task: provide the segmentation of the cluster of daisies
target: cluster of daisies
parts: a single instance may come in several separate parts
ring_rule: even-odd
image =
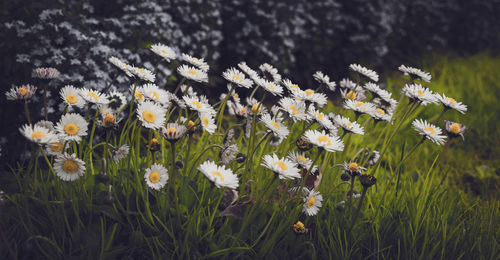
[[[53,171],[64,181],[75,181],[86,172],[85,162],[77,156],[73,148],[84,140],[92,147],[94,127],[99,126],[97,131],[121,128],[139,121],[141,126],[162,137],[173,145],[181,139],[204,133],[215,137],[220,135],[222,115],[226,112],[240,122],[227,131],[220,152],[220,161],[208,160],[200,164],[196,169],[218,188],[237,190],[239,186],[239,176],[231,168],[232,162],[243,163],[246,156],[239,151],[242,147],[233,140],[236,128],[241,127],[248,157],[257,147],[250,147],[250,139],[261,133],[270,146],[277,147],[287,142],[293,125],[301,123],[303,131],[296,143],[297,150],[281,155],[274,153],[264,155],[261,165],[279,178],[295,185],[291,190],[303,197],[303,213],[309,216],[317,214],[322,205],[322,196],[318,190],[322,169],[315,165],[322,152],[336,152],[345,150],[343,139],[347,134],[364,135],[365,129],[356,121],[362,116],[373,119],[375,123],[383,122],[391,124],[398,102],[392,98],[392,94],[377,84],[379,77],[376,72],[357,64],[349,65],[353,75],[352,79],[342,79],[338,85],[327,75],[319,71],[313,75],[317,87],[304,89],[289,79],[283,77],[272,65],[265,63],[254,70],[244,62],[223,72],[221,76],[227,83],[227,91],[221,95],[217,105],[212,105],[207,97],[195,91],[205,91],[210,67],[204,59],[181,54],[172,48],[162,44],[154,44],[150,49],[164,61],[178,64],[176,71],[181,79],[177,86],[170,89],[161,88],[155,84],[156,75],[152,70],[134,66],[116,57],[110,57],[108,61],[132,79],[133,85],[125,87],[126,91],[108,90],[101,91],[68,85],[61,88],[59,94],[66,109],[57,122],[43,120],[33,124],[26,109],[28,124],[21,126],[20,131],[26,138],[40,146],[44,156],[54,156]],[[403,87],[403,93],[410,98],[410,104],[442,103],[445,110],[454,109],[464,113],[467,107],[451,98],[436,94],[414,81],[430,82],[431,74],[403,65],[399,69],[412,78],[412,83]],[[169,174],[166,165],[154,162],[144,170],[145,183],[152,189],[161,190],[167,185]],[[361,171],[367,169],[352,161],[343,165],[346,178],[353,180],[358,176],[362,185],[374,185],[374,176],[362,175]],[[422,120],[416,120],[413,124],[419,133],[437,143],[443,143],[442,131],[437,127]],[[11,100],[24,101],[25,106],[38,90],[34,85],[24,85],[10,89],[5,95]],[[113,151],[113,162],[118,165],[128,155],[130,143],[116,146],[106,143]],[[329,99],[340,99],[345,114],[327,113],[324,108]],[[35,69],[33,74],[46,79],[57,77],[59,73],[50,68]],[[460,136],[466,128],[458,123],[446,122],[446,130]],[[377,151],[367,153],[364,166],[373,165],[378,160]],[[266,107],[265,96],[279,97],[279,101],[271,107]],[[150,152],[158,151],[159,143],[154,137],[148,147]],[[251,94],[243,100],[238,93],[239,89],[251,90]],[[308,158],[313,147],[317,148],[315,161]],[[354,120],[348,116],[347,110],[354,111]],[[90,136],[88,129],[91,124],[92,130]],[[95,116],[88,112],[95,110]],[[265,131],[256,132],[257,128]]]

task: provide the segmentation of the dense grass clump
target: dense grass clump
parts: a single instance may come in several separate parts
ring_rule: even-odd
[[[165,258],[376,259],[499,259],[498,239],[500,232],[500,204],[498,200],[498,148],[500,132],[496,118],[500,109],[497,105],[500,76],[494,72],[500,65],[500,59],[479,55],[467,58],[440,58],[432,60],[425,68],[433,77],[431,82],[397,73],[391,74],[381,85],[392,94],[386,103],[377,98],[377,92],[368,90],[369,82],[379,80],[375,72],[353,68],[353,90],[343,84],[334,85],[327,77],[314,74],[319,83],[318,89],[297,90],[270,65],[261,66],[262,74],[240,74],[230,70],[222,76],[229,81],[227,94],[214,104],[195,92],[203,93],[204,74],[203,61],[188,57],[183,59],[199,68],[179,66],[180,82],[162,88],[167,94],[140,81],[152,79],[147,71],[121,64],[121,69],[138,77],[132,86],[121,86],[120,91],[131,97],[115,111],[108,106],[88,103],[80,109],[67,106],[61,117],[78,113],[88,124],[88,133],[79,140],[65,140],[61,135],[70,131],[64,126],[59,132],[63,153],[48,153],[51,146],[38,145],[32,134],[28,135],[33,141],[30,159],[11,166],[11,171],[2,174],[2,189],[7,190],[0,199],[0,258],[107,258]],[[412,84],[418,84],[468,105],[465,116],[452,109],[444,109],[441,103],[426,105],[420,94],[401,92]],[[287,111],[288,106],[273,109],[267,98],[280,88],[296,107]],[[443,119],[466,124],[465,140],[445,127]],[[244,87],[255,85],[247,102],[241,102],[237,86]],[[357,113],[345,106],[351,99],[355,108],[373,105],[372,113]],[[388,120],[373,120],[375,109],[389,115]],[[320,98],[308,99],[311,95],[327,93],[328,103],[323,106]],[[157,104],[154,90],[167,96],[165,104]],[[304,157],[293,162],[284,159],[292,151]],[[419,129],[414,120],[421,118],[433,123]],[[303,120],[295,118],[296,112],[304,114]],[[12,95],[24,96],[19,88]],[[83,169],[81,176],[75,176],[76,169]],[[301,102],[307,102],[304,110],[300,110]],[[334,115],[341,115],[349,121],[343,121]],[[335,123],[329,126],[323,117]],[[271,160],[274,153],[279,160]]]

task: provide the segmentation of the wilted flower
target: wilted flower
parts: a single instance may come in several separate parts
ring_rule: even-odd
[[[368,188],[376,184],[376,178],[374,176],[366,174],[363,174],[359,176],[359,179],[364,188]]]
[[[308,138],[302,137],[296,141],[296,146],[297,146],[299,150],[303,151],[307,151],[313,148],[313,144],[306,139]]]
[[[225,148],[221,150],[219,155],[223,164],[227,164],[231,162],[232,160],[236,158],[238,152],[238,148],[236,144],[231,144],[233,145],[226,146]]]
[[[114,151],[113,158],[114,163],[117,164],[129,154],[129,150],[130,150],[128,145],[126,144],[124,144]]]

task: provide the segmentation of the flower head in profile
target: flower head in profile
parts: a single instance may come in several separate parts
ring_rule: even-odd
[[[426,82],[430,82],[432,78],[431,74],[423,71],[417,68],[410,67],[408,66],[402,65],[397,69],[405,74],[403,75],[410,76],[410,78],[420,80]]]
[[[355,72],[359,73],[359,74],[368,78],[373,81],[377,82],[379,79],[379,75],[374,71],[362,66],[358,64],[352,64],[348,67]]]
[[[287,137],[289,133],[289,129],[283,124],[279,118],[272,119],[270,114],[266,114],[262,115],[261,120],[266,126],[269,129],[276,135],[280,137],[285,138]]]
[[[197,169],[201,172],[218,188],[222,188],[226,187],[232,189],[237,189],[239,185],[238,179],[237,175],[233,173],[230,169],[226,169],[225,166],[220,166],[216,165],[213,161],[206,161],[200,165]]]
[[[225,147],[220,152],[219,156],[221,159],[222,163],[227,165],[228,164],[233,160],[235,159],[238,153],[238,148],[236,144],[232,144]]]
[[[365,99],[366,99],[366,97],[365,92],[361,89],[357,90],[353,90],[346,88],[344,88],[340,90],[340,91],[342,98],[345,99],[357,101],[361,101]]]
[[[464,135],[463,135],[467,129],[468,128],[464,125],[460,123],[446,120],[444,120],[445,124],[445,128],[448,134],[451,138],[459,136],[461,136],[463,140],[464,139]]]
[[[352,110],[358,115],[363,113],[370,114],[374,109],[375,111],[376,107],[373,103],[367,102],[358,101],[354,100],[345,100],[344,104],[344,108],[351,110]]]
[[[151,101],[144,101],[138,105],[137,110],[137,116],[142,123],[144,127],[156,130],[163,126],[164,122],[165,122],[166,110],[164,107]]]
[[[431,124],[424,120],[419,119],[415,119],[412,124],[414,129],[420,134],[422,135],[433,142],[439,145],[441,145],[445,143],[446,136],[442,135],[442,130],[438,127],[432,124]]]
[[[376,122],[378,121],[382,121],[391,122],[392,118],[392,113],[388,113],[387,111],[380,107],[378,108],[376,108],[369,113],[369,114]]]
[[[215,115],[216,111],[212,108],[208,102],[205,102],[204,98],[200,98],[196,96],[183,96],[183,99],[188,108],[202,114],[207,114]]]
[[[316,103],[319,107],[323,107],[327,102],[327,96],[323,93],[318,93],[311,89],[307,89],[303,91],[297,91],[292,93],[293,95],[296,99],[305,100]]]
[[[361,89],[361,86],[350,80],[351,79],[343,78],[339,83],[340,87],[344,89],[348,89],[353,90]]]
[[[109,103],[109,100],[106,94],[104,94],[96,90],[84,88],[80,90],[80,96],[86,101],[90,103],[97,104],[105,104]]]
[[[118,58],[113,56],[109,58],[108,61],[123,71],[128,77],[132,77],[133,76],[132,69],[133,67],[124,62]]]
[[[85,101],[83,97],[80,94],[80,90],[71,85],[67,85],[61,89],[59,93],[64,103],[70,107],[76,106],[77,107],[81,108],[85,105]]]
[[[442,95],[436,94],[435,96],[439,102],[444,105],[445,108],[449,109],[453,109],[463,114],[467,111],[467,106],[461,102],[459,102],[454,99],[450,97],[446,97],[443,93]]]
[[[160,43],[156,43],[158,44],[153,44],[150,49],[156,54],[160,56],[166,60],[168,62],[169,62],[174,59],[176,59],[176,54],[174,50],[170,47]]]
[[[202,83],[208,83],[208,74],[204,71],[200,69],[186,65],[182,65],[177,68],[178,73],[185,78],[191,80]]]
[[[303,152],[289,152],[287,156],[287,158],[293,162],[294,162],[300,167],[305,169],[309,169],[309,168],[313,163],[313,161],[306,157],[305,153]]]
[[[50,155],[57,156],[61,154],[66,151],[63,151],[64,145],[63,140],[57,137],[54,141],[46,144],[45,146],[45,150],[49,156]]]
[[[155,75],[152,71],[145,68],[135,67],[135,66],[130,69],[130,70],[132,74],[141,79],[146,81],[153,82],[155,81]]]
[[[151,167],[147,169],[146,170],[144,177],[147,184],[150,188],[157,190],[159,190],[165,186],[169,178],[167,169],[162,165],[157,163],[153,164]]]
[[[335,91],[336,82],[330,82],[330,80],[329,76],[320,71],[318,71],[313,74],[313,77],[319,84],[320,82],[320,86],[326,86],[329,90],[334,91]]]
[[[64,153],[56,157],[53,168],[55,172],[58,177],[65,181],[75,181],[85,173],[85,162],[82,160],[76,157],[76,153],[71,155]]]
[[[49,129],[45,127],[38,125],[33,126],[28,124],[26,124],[19,128],[19,129],[22,134],[29,140],[37,144],[41,145],[51,143],[57,140],[58,139],[56,135]]]
[[[36,68],[32,70],[32,76],[33,78],[48,79],[52,79],[57,78],[60,74],[60,73],[57,69],[50,67],[43,67],[39,68]]]
[[[340,138],[336,136],[332,135],[329,134],[324,131],[311,130],[307,130],[304,134],[305,139],[310,142],[319,148],[325,149],[327,152],[343,151],[344,148],[344,144]]]
[[[306,215],[311,216],[313,216],[317,214],[322,205],[323,198],[321,194],[314,190],[310,190],[312,191],[308,191],[308,193],[306,197],[304,197],[303,211]]]
[[[253,80],[246,78],[244,73],[234,68],[230,68],[223,72],[223,77],[230,82],[235,84],[238,86],[246,88],[251,88],[253,84]]]
[[[63,140],[68,141],[73,141],[80,142],[83,136],[87,136],[88,122],[80,114],[74,113],[68,113],[63,115],[60,120],[55,127],[58,134]]]
[[[256,81],[256,83],[270,93],[275,96],[281,96],[283,93],[283,87],[276,83],[264,79],[260,79]]]
[[[282,77],[278,72],[278,70],[271,65],[267,63],[266,63],[259,65],[259,68],[262,72],[266,78],[268,80],[273,82],[277,84],[282,81]]]
[[[196,67],[206,73],[209,69],[209,67],[208,63],[205,62],[203,58],[197,58],[183,53],[181,56],[182,60]]]
[[[437,103],[438,101],[435,94],[430,90],[426,88],[419,84],[406,84],[402,90],[402,93],[408,97],[411,101],[418,102],[422,105],[425,106],[430,103],[438,104]]]
[[[346,132],[348,132],[356,134],[364,135],[364,128],[356,122],[351,122],[349,119],[349,118],[341,116],[342,115],[335,115],[333,119],[336,125],[342,127],[342,129]]]
[[[308,119],[308,115],[306,113],[306,106],[304,102],[300,102],[294,99],[287,97],[280,99],[279,103],[282,109],[287,112],[290,117],[294,122],[306,120]]]
[[[28,85],[23,85],[16,87],[12,87],[9,91],[5,92],[5,93],[7,100],[14,100],[12,101],[21,100],[26,101],[32,98],[35,93],[37,88],[35,86],[27,84]]]
[[[199,115],[200,123],[204,131],[206,131],[211,134],[215,133],[217,126],[216,126],[214,117],[212,113],[199,113]]]
[[[344,162],[343,167],[344,172],[348,174],[352,177],[359,176],[363,170],[366,170],[366,168],[359,166],[360,165],[356,162],[351,160],[350,162]]]
[[[327,129],[331,129],[335,127],[334,126],[332,122],[328,116],[318,110],[317,111],[313,105],[310,105],[307,112],[310,117],[320,124],[323,128]]]
[[[285,158],[280,158],[274,153],[271,155],[265,155],[263,158],[263,162],[261,165],[271,170],[278,175],[280,179],[295,179],[301,177],[300,172],[295,163]]]
[[[178,140],[186,133],[187,129],[184,125],[180,125],[176,123],[168,123],[166,126],[161,128],[161,133],[164,138],[171,142],[174,142]]]
[[[260,78],[258,73],[247,65],[246,62],[240,62],[238,65],[239,68],[251,78],[249,79],[255,80]]]

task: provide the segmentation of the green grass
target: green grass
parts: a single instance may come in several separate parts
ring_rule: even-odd
[[[159,161],[169,169],[171,175],[167,187],[159,191],[148,189],[143,177],[145,169],[152,164],[152,155],[145,147],[153,133],[134,122],[135,116],[109,137],[113,145],[128,143],[131,147],[130,155],[118,165],[108,163],[109,182],[104,182],[91,173],[88,162],[93,158],[94,172],[99,173],[104,144],[90,151],[87,140],[78,145],[79,157],[87,162],[87,173],[75,182],[63,182],[48,170],[44,157],[28,162],[21,162],[2,176],[4,183],[18,191],[7,195],[7,201],[0,207],[0,258],[56,258],[126,259],[145,258],[197,258],[340,259],[498,259],[500,255],[498,239],[500,232],[500,203],[498,199],[498,175],[495,171],[500,167],[497,154],[500,135],[496,119],[500,109],[496,104],[500,89],[500,74],[496,73],[500,60],[485,54],[466,58],[430,58],[423,68],[433,74],[433,82],[425,85],[436,91],[468,104],[469,110],[465,116],[450,110],[442,118],[462,122],[469,127],[464,143],[461,139],[449,140],[445,149],[426,140],[398,169],[397,164],[421,138],[410,126],[415,116],[432,122],[440,112],[440,106],[430,105],[418,109],[409,119],[404,120],[382,158],[380,167],[370,167],[367,172],[377,177],[377,184],[368,189],[362,205],[355,199],[351,205],[345,195],[349,188],[339,177],[343,168],[334,166],[354,157],[357,151],[365,146],[382,150],[384,141],[399,126],[399,120],[392,127],[381,122],[374,127],[365,114],[357,121],[365,125],[366,136],[345,136],[345,152],[321,153],[318,163],[324,174],[319,190],[323,196],[323,206],[316,217],[306,217],[302,212],[302,198],[281,196],[273,180],[273,173],[260,165],[260,157],[275,151],[281,156],[295,147],[295,142],[303,127],[300,122],[291,127],[291,134],[277,149],[269,146],[266,139],[256,148],[254,158],[240,164],[233,161],[227,166],[240,174],[239,204],[254,200],[240,209],[244,218],[221,217],[224,191],[215,187],[196,169],[197,165],[208,159],[219,161],[219,148],[213,144],[221,144],[222,137],[204,134],[193,139],[183,138],[176,145],[176,160],[184,159],[184,167],[173,175],[171,146],[163,139]],[[387,79],[387,87],[399,99],[401,89],[406,79],[396,72]],[[249,154],[248,143],[256,144],[263,134],[259,134],[263,127],[259,126],[251,143],[240,134],[236,139],[242,153]],[[303,235],[295,234],[291,227],[300,219],[309,230]],[[223,128],[236,121],[234,117],[224,117]],[[178,205],[174,201],[173,180],[177,183]],[[330,103],[324,111],[342,111]],[[318,154],[314,147],[307,155],[312,159]],[[397,172],[401,177],[396,197]],[[354,189],[361,191],[361,186],[357,180]],[[336,204],[346,200],[344,209]],[[360,204],[359,217],[354,217]],[[405,108],[406,100],[399,107]]]

